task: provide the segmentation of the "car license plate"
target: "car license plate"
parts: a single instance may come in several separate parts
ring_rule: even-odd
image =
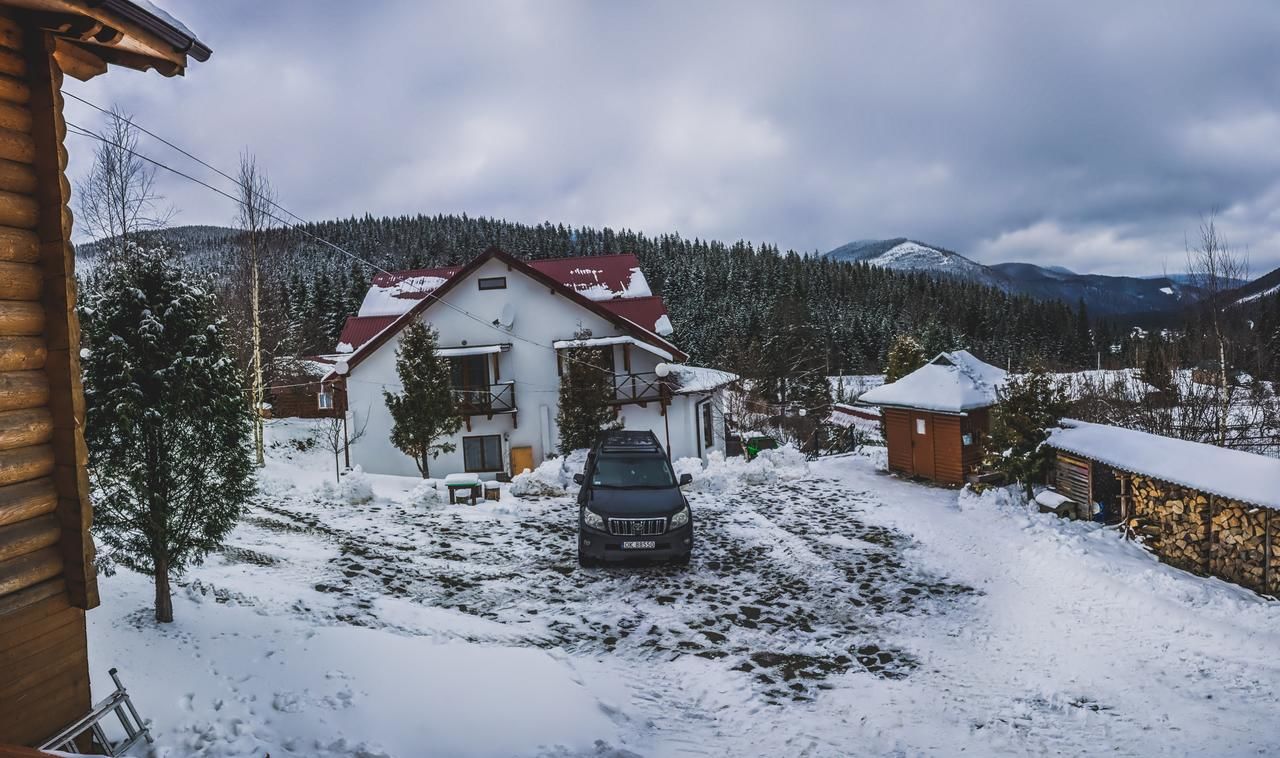
[[[623,549],[655,549],[656,545],[656,541],[650,540],[648,541],[624,541],[622,544]]]

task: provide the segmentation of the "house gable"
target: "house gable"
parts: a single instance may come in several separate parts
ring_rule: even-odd
[[[540,287],[545,287],[549,295],[566,299],[594,318],[623,333],[671,354],[676,361],[683,362],[689,356],[662,337],[563,284],[551,275],[496,248],[492,248],[464,266],[433,291],[355,350],[347,360],[347,371],[353,372],[414,319],[419,318],[438,304],[492,332],[493,342],[512,335],[492,322],[494,315],[472,313],[452,302],[451,295],[477,285],[472,284],[489,262],[497,260],[507,274],[521,275]],[[569,339],[575,335],[568,332],[558,338]],[[492,296],[501,297],[502,290],[494,290]],[[550,350],[552,344],[538,342]],[[335,378],[331,373],[325,380]]]

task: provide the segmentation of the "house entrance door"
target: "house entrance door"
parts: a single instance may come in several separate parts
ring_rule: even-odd
[[[531,471],[534,467],[533,454],[533,448],[530,446],[521,446],[517,447],[513,446],[510,451],[511,465],[511,473],[513,476],[521,473],[527,469]]]
[[[934,440],[932,419],[930,415],[913,414],[910,429],[912,445],[913,467],[915,476],[933,479],[935,474],[934,467]]]

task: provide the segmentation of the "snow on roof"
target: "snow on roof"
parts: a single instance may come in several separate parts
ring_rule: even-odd
[[[1008,377],[1004,370],[983,362],[964,349],[941,353],[926,365],[896,381],[867,391],[858,398],[860,402],[874,405],[905,407],[948,413],[959,413],[969,410],[994,405],[998,399],[998,390]]]
[[[684,394],[702,392],[710,392],[737,380],[738,375],[722,370],[683,364],[671,364],[669,376],[677,385],[676,394]]]
[[[416,275],[408,274],[394,279],[381,277],[377,278],[366,294],[358,312],[359,317],[396,316],[405,313],[424,297],[437,289],[447,281],[447,277],[436,274]]]
[[[1060,428],[1052,431],[1046,444],[1056,449],[1076,454],[1121,470],[1150,477],[1204,492],[1265,507],[1280,509],[1280,459],[1118,427],[1064,419]]]
[[[627,344],[640,348],[668,361],[672,360],[673,356],[670,352],[630,336],[617,336],[566,340],[559,340],[552,343],[553,348],[558,350],[563,349],[612,346],[612,345]]]

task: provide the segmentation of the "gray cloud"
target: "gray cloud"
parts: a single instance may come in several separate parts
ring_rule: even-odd
[[[552,221],[772,242],[800,250],[825,250],[854,238],[907,235],[943,245],[988,262],[1018,259],[1106,273],[1154,273],[1183,266],[1183,240],[1206,210],[1218,206],[1231,241],[1249,248],[1258,274],[1280,263],[1280,5],[1269,3],[865,3],[581,3],[255,2],[171,0],[166,5],[213,46],[214,56],[180,81],[123,71],[69,88],[100,103],[120,102],[145,124],[217,163],[230,167],[244,146],[256,151],[290,208],[310,219],[359,214],[463,212],[529,222]],[[229,223],[231,203],[174,179],[164,181],[182,223]],[[74,142],[72,174],[86,169],[92,145]],[[98,123],[94,115],[69,104],[69,116],[79,123]]]

